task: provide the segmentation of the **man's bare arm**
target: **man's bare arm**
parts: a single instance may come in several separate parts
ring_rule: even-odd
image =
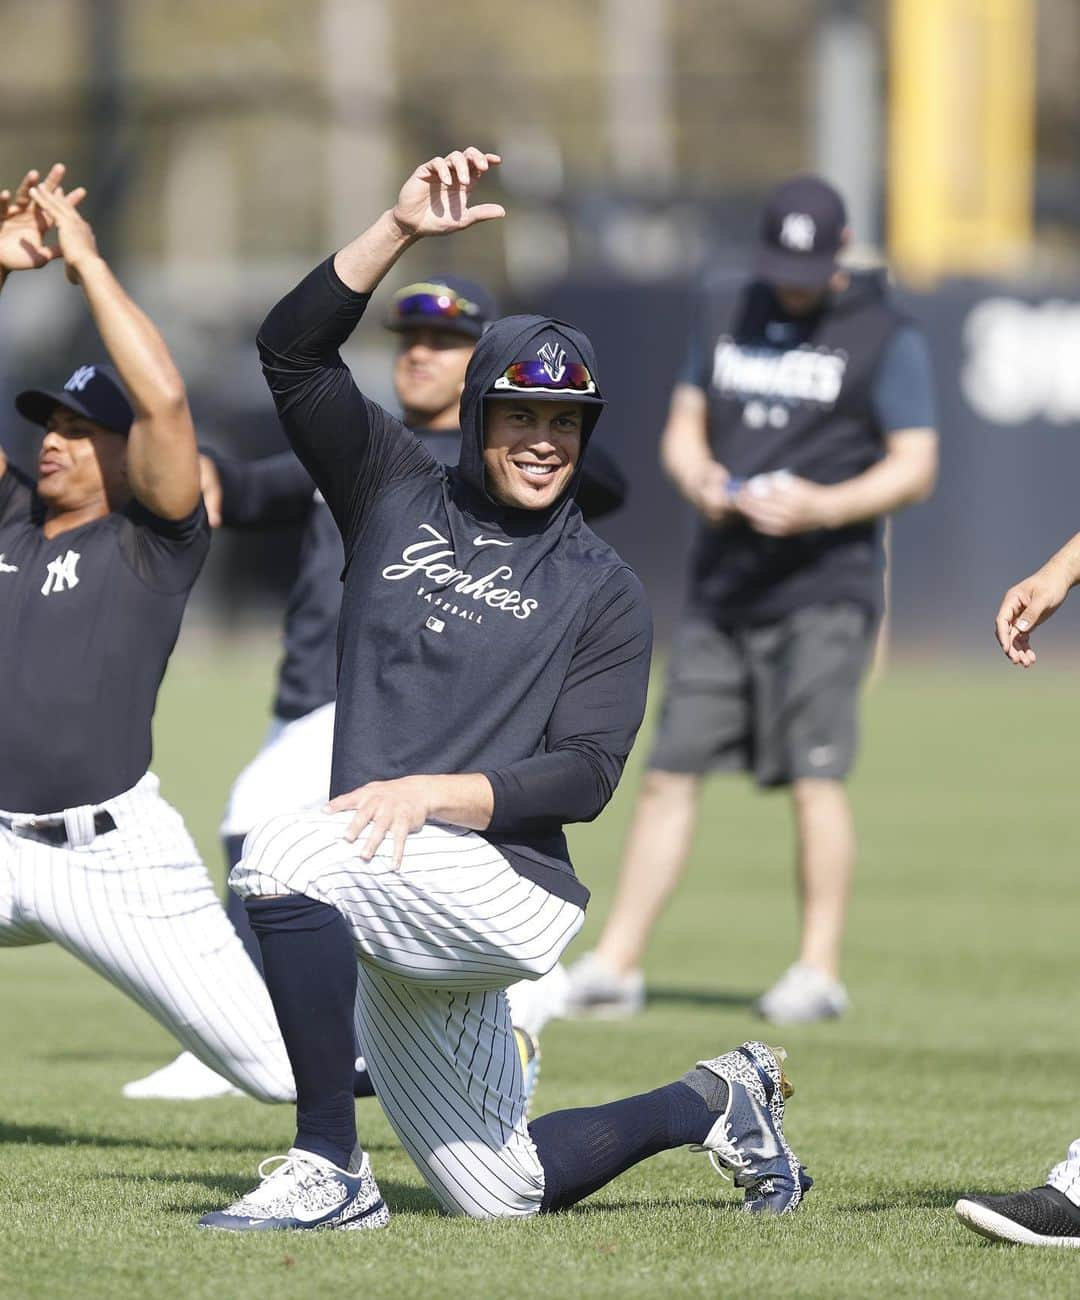
[[[179,519],[191,514],[200,500],[200,480],[196,439],[184,384],[160,333],[148,316],[132,301],[98,251],[91,227],[61,193],[44,191],[41,186],[30,189],[34,201],[54,222],[69,278],[81,284],[104,344],[129,394],[136,415],[128,439],[127,472],[135,499],[155,514],[168,519]]]
[[[1080,532],[1073,537],[1036,572],[1009,589],[1003,598],[995,619],[996,638],[1002,650],[1012,663],[1025,668],[1033,665],[1038,657],[1030,644],[1030,634],[1062,605],[1072,589],[1080,580]]]
[[[821,529],[835,529],[874,519],[926,499],[933,490],[937,473],[937,433],[931,429],[904,429],[886,436],[886,451],[882,459],[862,473],[835,485],[821,485],[793,475],[770,484],[768,491],[758,494],[745,487],[736,498],[736,506],[755,530],[768,536],[790,536]]]
[[[728,492],[729,471],[712,456],[707,433],[707,401],[705,391],[693,385],[680,383],[673,390],[666,424],[661,436],[660,457],[662,467],[677,489],[709,523],[718,524],[731,513]]]

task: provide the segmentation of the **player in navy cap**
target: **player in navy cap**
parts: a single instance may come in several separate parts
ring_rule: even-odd
[[[709,284],[697,303],[687,358],[673,393],[660,453],[666,472],[700,516],[686,606],[675,636],[659,725],[624,855],[616,897],[596,947],[571,967],[570,1005],[581,1014],[630,1015],[644,1004],[643,959],[652,933],[689,855],[703,777],[710,771],[749,770],[762,787],[789,789],[794,807],[802,933],[797,959],[756,1003],[761,1015],[780,1024],[840,1016],[849,1002],[838,972],[848,896],[855,859],[855,834],[845,781],[856,755],[858,691],[874,645],[883,599],[882,517],[927,496],[935,481],[937,448],[929,354],[921,334],[892,301],[883,271],[845,271],[836,261],[849,236],[843,199],[822,177],[801,174],[780,184],[763,206],[753,275],[743,282]]]
[[[550,971],[583,922],[588,892],[573,871],[563,826],[597,817],[614,791],[644,710],[651,641],[650,618],[638,578],[586,524],[573,496],[604,403],[592,344],[567,322],[531,315],[504,317],[482,334],[469,361],[460,405],[461,449],[457,466],[441,465],[406,427],[359,390],[339,353],[386,272],[415,241],[502,217],[499,204],[469,206],[470,190],[499,158],[469,149],[423,163],[406,181],[393,208],[309,275],[270,311],[258,335],[263,368],[287,435],[317,484],[344,538],[345,563],[330,804],[322,809],[273,817],[251,831],[229,883],[246,901],[262,949],[264,972],[298,1081],[297,1134],[289,1154],[251,1193],[200,1220],[203,1227],[237,1231],[381,1228],[390,1217],[357,1134],[351,1085],[354,1013],[380,1103],[401,1141],[446,1211],[480,1218],[525,1216],[571,1206],[650,1154],[690,1143],[735,1173],[751,1211],[795,1210],[809,1182],[784,1137],[782,1055],[757,1042],[699,1063],[680,1079],[641,1096],[526,1121],[524,1082],[504,990]]]
[[[0,947],[56,942],[116,985],[231,1085],[268,1102],[293,1098],[292,1074],[264,985],[236,936],[179,815],[162,799],[151,763],[151,724],[159,686],[177,636],[186,600],[208,551],[210,531],[200,497],[196,443],[185,390],[161,334],[125,292],[97,250],[92,230],[78,212],[83,190],[64,195],[59,164],[42,180],[32,171],[14,194],[0,193],[0,280],[63,258],[68,276],[80,285],[113,364],[82,363],[58,390],[24,390],[15,401],[20,413],[43,428],[36,478],[19,473],[0,452],[0,669],[5,685],[0,770]]]

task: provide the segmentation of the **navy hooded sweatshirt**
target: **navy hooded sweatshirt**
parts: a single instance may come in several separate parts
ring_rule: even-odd
[[[589,893],[574,876],[562,828],[565,823],[595,819],[613,793],[644,713],[651,647],[651,621],[640,581],[618,555],[589,529],[572,497],[582,457],[569,489],[553,507],[539,512],[502,506],[484,491],[482,401],[497,377],[541,338],[561,337],[595,375],[594,353],[586,336],[561,322],[535,316],[506,317],[488,328],[470,360],[460,407],[462,438],[458,467],[443,466],[397,419],[360,393],[338,352],[365,311],[370,295],[354,293],[339,279],[330,258],[271,310],[258,337],[262,366],[286,434],[331,509],[343,538],[346,561],[338,644],[338,686],[331,792],[333,797],[367,783],[410,775],[483,772],[494,790],[494,814],[484,834],[519,872],[554,894],[584,907]],[[583,449],[600,409],[594,404],[584,408]]]

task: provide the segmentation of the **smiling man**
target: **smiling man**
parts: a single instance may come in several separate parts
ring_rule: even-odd
[[[251,1194],[200,1221],[204,1227],[236,1231],[380,1228],[389,1215],[357,1136],[352,1091],[353,1013],[379,1100],[404,1146],[446,1211],[483,1218],[531,1215],[570,1206],[648,1155],[692,1143],[737,1172],[751,1210],[794,1210],[809,1183],[781,1132],[786,1089],[777,1053],[756,1042],[701,1063],[681,1079],[639,1097],[526,1122],[523,1077],[504,990],[549,972],[582,924],[588,892],[574,875],[562,827],[598,816],[614,791],[643,713],[652,639],[649,616],[637,576],[585,524],[572,495],[602,403],[590,341],[571,325],[534,315],[496,321],[480,340],[468,365],[461,403],[461,454],[456,468],[440,465],[405,427],[359,391],[339,354],[385,273],[414,242],[503,216],[498,204],[468,205],[470,190],[499,158],[470,149],[425,162],[406,180],[395,205],[273,307],[258,336],[264,370],[289,439],[334,513],[346,546],[331,803],[323,810],[272,818],[251,832],[229,883],[248,903],[267,982],[297,1080],[298,1126],[293,1148]]]

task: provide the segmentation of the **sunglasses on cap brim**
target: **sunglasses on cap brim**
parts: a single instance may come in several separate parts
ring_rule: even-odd
[[[492,389],[497,392],[535,392],[590,395],[596,393],[596,385],[589,370],[584,364],[575,362],[564,362],[559,369],[558,378],[554,379],[546,363],[539,361],[527,361],[511,364],[494,382]]]
[[[407,286],[397,292],[392,298],[389,309],[390,324],[394,324],[409,320],[444,320],[455,321],[463,318],[477,320],[480,314],[480,306],[454,291],[449,286],[422,283]]]

